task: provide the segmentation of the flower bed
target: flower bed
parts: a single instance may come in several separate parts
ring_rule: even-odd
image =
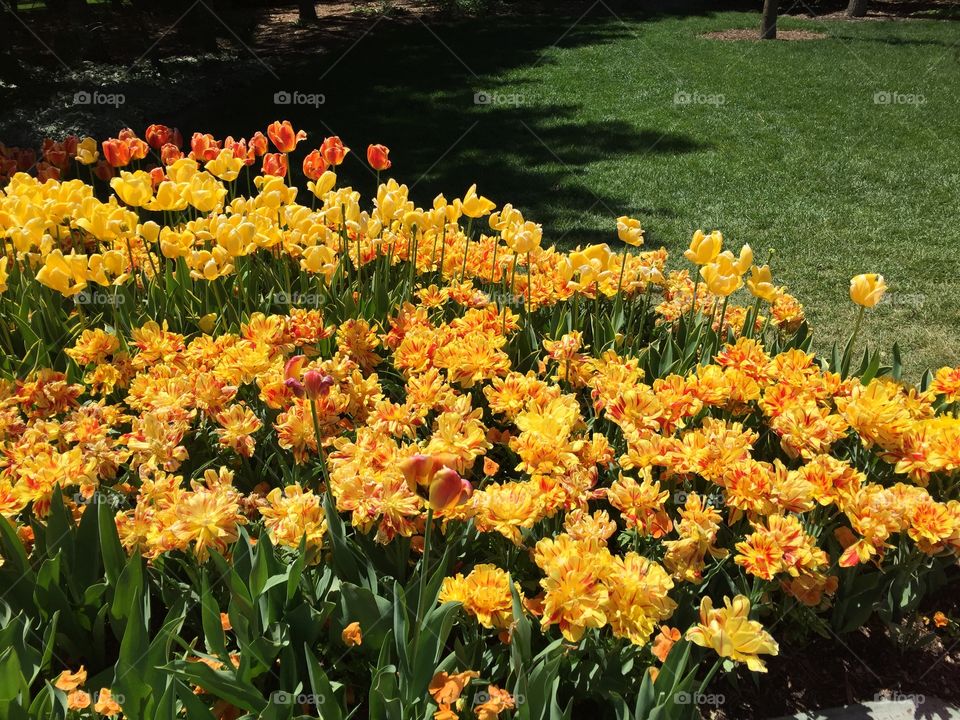
[[[2,147],[0,314],[7,380],[0,385],[3,454],[0,489],[3,717],[180,717],[466,718],[694,717],[716,673],[762,673],[784,638],[849,633],[875,615],[891,620],[914,611],[924,596],[954,578],[960,539],[960,369],[943,368],[916,387],[901,382],[898,348],[889,367],[858,343],[886,284],[876,274],[854,277],[849,295],[862,308],[846,348],[815,358],[802,308],[745,245],[734,255],[718,232],[694,234],[683,268],[670,269],[665,250],[642,251],[643,229],[625,216],[611,230],[623,250],[597,245],[566,252],[544,245],[540,226],[476,193],[417,208],[403,185],[379,179],[391,166],[388,148],[370,145],[366,157],[378,183],[372,207],[335,175],[350,150],[332,137],[301,160],[307,199],[292,185],[291,159],[305,135],[276,122],[247,142],[195,134],[185,156],[176,130],[151,125],[142,141],[128,130],[100,145],[90,139],[46,143],[34,174],[30,152]]]

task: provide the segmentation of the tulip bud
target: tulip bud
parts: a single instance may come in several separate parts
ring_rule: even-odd
[[[435,466],[432,457],[428,455],[418,453],[400,461],[399,466],[409,487],[412,492],[416,492],[417,485],[427,485],[433,474]]]
[[[304,397],[305,393],[303,384],[295,378],[290,377],[284,381],[284,386],[291,390],[296,397]]]
[[[303,381],[304,388],[307,396],[314,400],[321,397],[326,397],[335,381],[332,377],[317,370],[310,369],[304,374]]]
[[[432,509],[436,511],[448,510],[466,501],[472,494],[472,486],[453,469],[444,467],[434,475],[429,488],[429,502]]]
[[[388,159],[389,150],[386,146],[379,144],[370,144],[367,150],[367,158],[368,162],[374,170],[381,171],[389,169],[392,165],[392,161]]]

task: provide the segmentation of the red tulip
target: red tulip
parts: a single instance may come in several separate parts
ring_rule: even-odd
[[[56,180],[60,179],[61,172],[59,168],[47,162],[39,162],[36,167],[37,178],[41,181],[46,181],[50,179]]]
[[[305,176],[311,180],[316,181],[328,169],[328,164],[322,155],[319,150],[313,150],[304,158],[303,165],[303,172]]]
[[[337,166],[342,163],[346,155],[350,149],[344,146],[339,136],[333,136],[325,139],[321,145],[320,152],[326,162],[330,165]]]
[[[251,138],[248,143],[248,145],[254,152],[256,157],[260,157],[267,153],[268,147],[268,140],[261,132],[257,131]]]
[[[303,382],[306,394],[310,398],[314,400],[328,395],[330,388],[336,383],[332,377],[317,370],[312,369],[304,373]]]
[[[303,130],[295,132],[290,122],[285,119],[283,122],[275,121],[268,126],[267,131],[270,139],[279,152],[287,153],[292,152],[300,141],[305,140],[307,136]]]
[[[171,143],[167,143],[161,147],[160,152],[162,163],[167,166],[172,164],[183,157],[183,152],[175,145]]]
[[[182,144],[182,137],[179,130],[159,124],[152,124],[145,130],[145,137],[150,147],[156,150],[160,150],[165,144],[173,144],[178,147]]]
[[[102,142],[103,155],[107,163],[113,167],[125,167],[131,162],[131,151],[129,146],[124,140],[113,138]]]
[[[115,171],[113,166],[107,161],[102,159],[99,160],[94,168],[94,175],[102,181],[107,182],[115,176]]]
[[[220,150],[220,143],[209,134],[194,133],[191,139],[191,150],[190,157],[199,162],[207,162],[216,158]]]
[[[389,149],[385,146],[380,144],[370,144],[367,150],[367,159],[369,164],[377,171],[383,171],[388,169],[393,165],[388,157],[389,153]]]
[[[286,154],[280,153],[268,153],[263,156],[263,162],[262,171],[264,175],[268,175],[282,177],[286,176],[288,168],[287,158]]]

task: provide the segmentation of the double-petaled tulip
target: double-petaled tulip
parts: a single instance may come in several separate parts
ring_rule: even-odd
[[[389,158],[389,149],[385,146],[381,144],[370,144],[367,150],[367,159],[372,168],[377,171],[383,171],[388,169],[393,165]]]
[[[865,308],[873,308],[879,303],[886,291],[887,286],[882,275],[874,273],[856,275],[851,279],[850,288],[850,297],[853,302]]]
[[[430,506],[434,511],[445,511],[464,503],[472,494],[472,485],[455,470],[449,467],[443,467],[434,474],[429,486],[428,498]]]
[[[341,164],[350,149],[344,146],[339,136],[332,136],[325,139],[321,145],[320,149],[320,153],[328,165],[337,166]]]
[[[713,231],[708,235],[704,234],[701,230],[697,230],[692,237],[690,244],[689,249],[684,252],[684,257],[695,264],[700,265],[705,265],[713,262],[719,256],[723,240],[722,234],[718,231]]]
[[[617,226],[618,238],[626,244],[636,247],[642,245],[644,233],[639,220],[626,216],[622,216],[617,219]]]
[[[183,139],[179,130],[160,124],[152,124],[146,128],[145,133],[146,140],[150,147],[156,150],[160,150],[165,144],[172,144],[178,147],[183,144]]]
[[[328,164],[319,150],[314,149],[304,158],[302,168],[304,175],[310,180],[317,181],[327,170]]]
[[[306,139],[307,136],[304,130],[296,131],[295,132],[290,121],[284,120],[283,122],[275,121],[268,126],[267,133],[277,150],[283,153],[289,153],[295,150],[298,143]]]
[[[486,215],[492,212],[496,207],[495,203],[485,197],[477,195],[476,184],[473,184],[466,192],[462,201],[462,210],[463,214],[471,218],[478,218]]]
[[[268,153],[263,156],[262,172],[266,176],[285,177],[287,174],[288,166],[287,155],[282,153]]]
[[[759,658],[759,654],[777,655],[779,651],[777,643],[764,629],[760,623],[749,619],[750,601],[746,596],[738,595],[731,601],[729,597],[724,597],[724,608],[714,609],[711,598],[707,597],[702,598],[700,609],[700,623],[690,628],[686,633],[686,639],[700,646],[713,649],[719,656],[746,663],[749,669],[756,672],[766,672],[765,663]]]

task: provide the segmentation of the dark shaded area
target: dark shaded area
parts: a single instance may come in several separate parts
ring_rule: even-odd
[[[779,655],[767,660],[768,674],[752,677],[742,672],[736,687],[720,676],[711,684],[710,692],[723,695],[724,701],[710,720],[763,720],[797,713],[882,700],[917,700],[917,719],[938,720],[947,717],[935,699],[954,705],[960,703],[960,631],[957,624],[941,629],[912,617],[892,626],[885,625],[876,618],[860,630],[837,637],[816,637],[807,643],[794,639],[781,638]],[[928,619],[938,610],[955,619],[960,617],[960,598],[956,591],[956,573],[952,582],[923,601],[919,613]]]

